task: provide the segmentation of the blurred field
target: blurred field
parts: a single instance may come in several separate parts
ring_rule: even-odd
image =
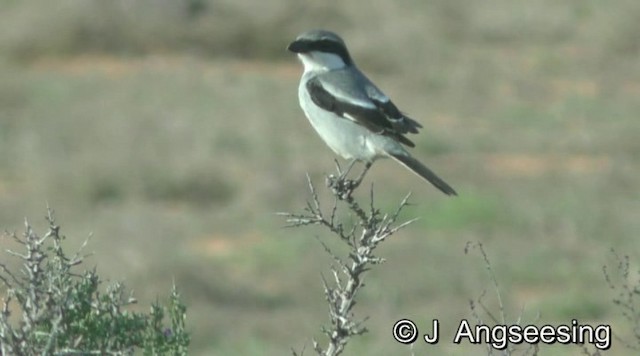
[[[71,245],[78,245],[92,232],[93,262],[104,275],[132,287],[142,306],[167,293],[174,279],[187,303],[193,355],[282,355],[322,337],[318,328],[328,322],[320,278],[330,261],[313,235],[330,241],[333,237],[314,229],[284,229],[276,211],[299,211],[308,197],[305,171],[321,186],[324,174],[333,171],[333,156],[312,130],[297,105],[297,86],[302,66],[283,49],[298,32],[314,27],[332,28],[343,35],[358,63],[403,109],[426,127],[415,139],[415,153],[459,191],[461,197],[450,200],[389,161],[375,164],[366,181],[375,183],[378,206],[390,210],[411,190],[414,205],[405,211],[405,218],[422,218],[387,243],[380,252],[389,261],[370,275],[355,313],[370,317],[368,334],[348,344],[348,355],[412,354],[409,349],[390,340],[392,322],[405,316],[425,326],[435,317],[443,323],[442,340],[437,346],[415,345],[415,354],[465,355],[485,349],[450,345],[453,330],[462,318],[471,318],[468,301],[488,289],[487,302],[496,305],[481,257],[463,254],[467,241],[483,241],[496,272],[509,314],[514,322],[524,307],[524,322],[559,324],[578,321],[610,324],[619,336],[629,335],[629,327],[611,301],[614,296],[602,277],[602,264],[611,263],[610,248],[629,254],[638,269],[640,220],[640,3],[634,0],[484,1],[326,2],[322,5],[304,5],[292,0],[270,1],[145,0],[129,1],[0,1],[0,227],[18,231],[25,216],[36,226],[44,227],[45,204],[52,205]],[[543,355],[578,355],[577,346],[542,347]],[[615,343],[611,355],[630,354]]]

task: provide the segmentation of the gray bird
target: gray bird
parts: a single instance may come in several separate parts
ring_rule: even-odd
[[[286,48],[290,51],[296,53],[305,67],[300,83],[298,93],[300,105],[311,124],[323,140],[336,154],[351,161],[348,171],[357,160],[365,163],[365,169],[358,179],[358,183],[376,159],[390,157],[430,183],[447,195],[457,195],[455,190],[419,161],[411,156],[404,146],[411,147],[416,146],[405,135],[409,133],[416,134],[422,126],[414,120],[404,115],[384,93],[379,89],[357,68],[350,55],[342,38],[332,32],[324,30],[311,30],[301,34]]]

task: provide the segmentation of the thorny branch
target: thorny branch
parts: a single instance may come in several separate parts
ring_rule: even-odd
[[[408,205],[409,194],[404,197],[396,211],[390,214],[383,214],[374,205],[373,185],[370,191],[370,205],[365,208],[351,196],[359,184],[345,178],[338,169],[339,176],[327,176],[327,185],[333,196],[333,204],[327,216],[323,210],[316,189],[308,175],[307,181],[312,198],[307,203],[303,213],[278,213],[284,216],[289,227],[297,227],[309,225],[319,225],[325,227],[349,247],[348,257],[341,257],[334,253],[325,242],[320,241],[324,249],[333,259],[335,264],[331,266],[332,278],[327,279],[324,275],[321,275],[325,296],[328,303],[331,327],[321,329],[329,340],[327,346],[323,348],[317,341],[313,339],[313,347],[318,355],[329,356],[340,355],[351,337],[365,333],[367,329],[364,324],[368,318],[358,320],[354,315],[353,310],[358,292],[363,286],[364,273],[374,265],[383,263],[384,259],[374,254],[376,247],[387,238],[416,220],[416,219],[397,224],[398,218],[403,208]],[[337,216],[338,208],[344,205],[356,221],[351,225],[345,225]],[[294,350],[293,355],[299,355]]]
[[[5,237],[11,238],[25,251],[21,253],[6,249],[7,253],[22,260],[21,274],[14,273],[4,263],[0,263],[0,280],[7,289],[0,312],[0,354],[4,355],[20,353],[22,349],[28,349],[33,342],[32,337],[44,337],[48,340],[41,352],[48,354],[53,348],[56,339],[61,331],[58,327],[62,318],[62,311],[51,307],[60,293],[57,280],[52,280],[52,275],[47,272],[52,270],[69,273],[72,267],[81,263],[85,256],[80,255],[82,248],[71,258],[67,257],[61,248],[61,242],[64,238],[59,232],[59,227],[55,222],[52,209],[48,209],[46,218],[49,224],[49,230],[42,236],[38,236],[33,230],[29,222],[25,219],[25,232],[21,238],[15,233],[5,233]],[[23,307],[22,318],[19,327],[14,328],[9,321],[10,313],[9,305],[13,300]],[[38,325],[47,320],[51,321],[51,327],[49,331],[40,330]],[[19,345],[20,349],[13,348]]]

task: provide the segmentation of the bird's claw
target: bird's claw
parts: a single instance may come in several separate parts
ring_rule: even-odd
[[[331,189],[334,195],[336,195],[339,199],[344,200],[349,200],[353,192],[361,183],[361,179],[356,180],[348,179],[342,176],[328,175],[326,181],[327,187]]]

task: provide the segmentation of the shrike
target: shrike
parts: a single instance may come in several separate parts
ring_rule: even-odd
[[[342,39],[334,33],[326,30],[311,30],[301,34],[286,48],[290,51],[296,53],[304,66],[304,70],[300,83],[298,93],[300,106],[316,131],[329,147],[337,154],[351,161],[349,168],[357,161],[365,162],[365,169],[359,179],[360,180],[376,159],[390,157],[426,180],[447,195],[457,195],[455,190],[410,154],[403,146],[414,147],[414,143],[404,136],[409,133],[418,133],[418,129],[422,127],[419,123],[404,115],[385,94],[372,83],[355,65]]]

